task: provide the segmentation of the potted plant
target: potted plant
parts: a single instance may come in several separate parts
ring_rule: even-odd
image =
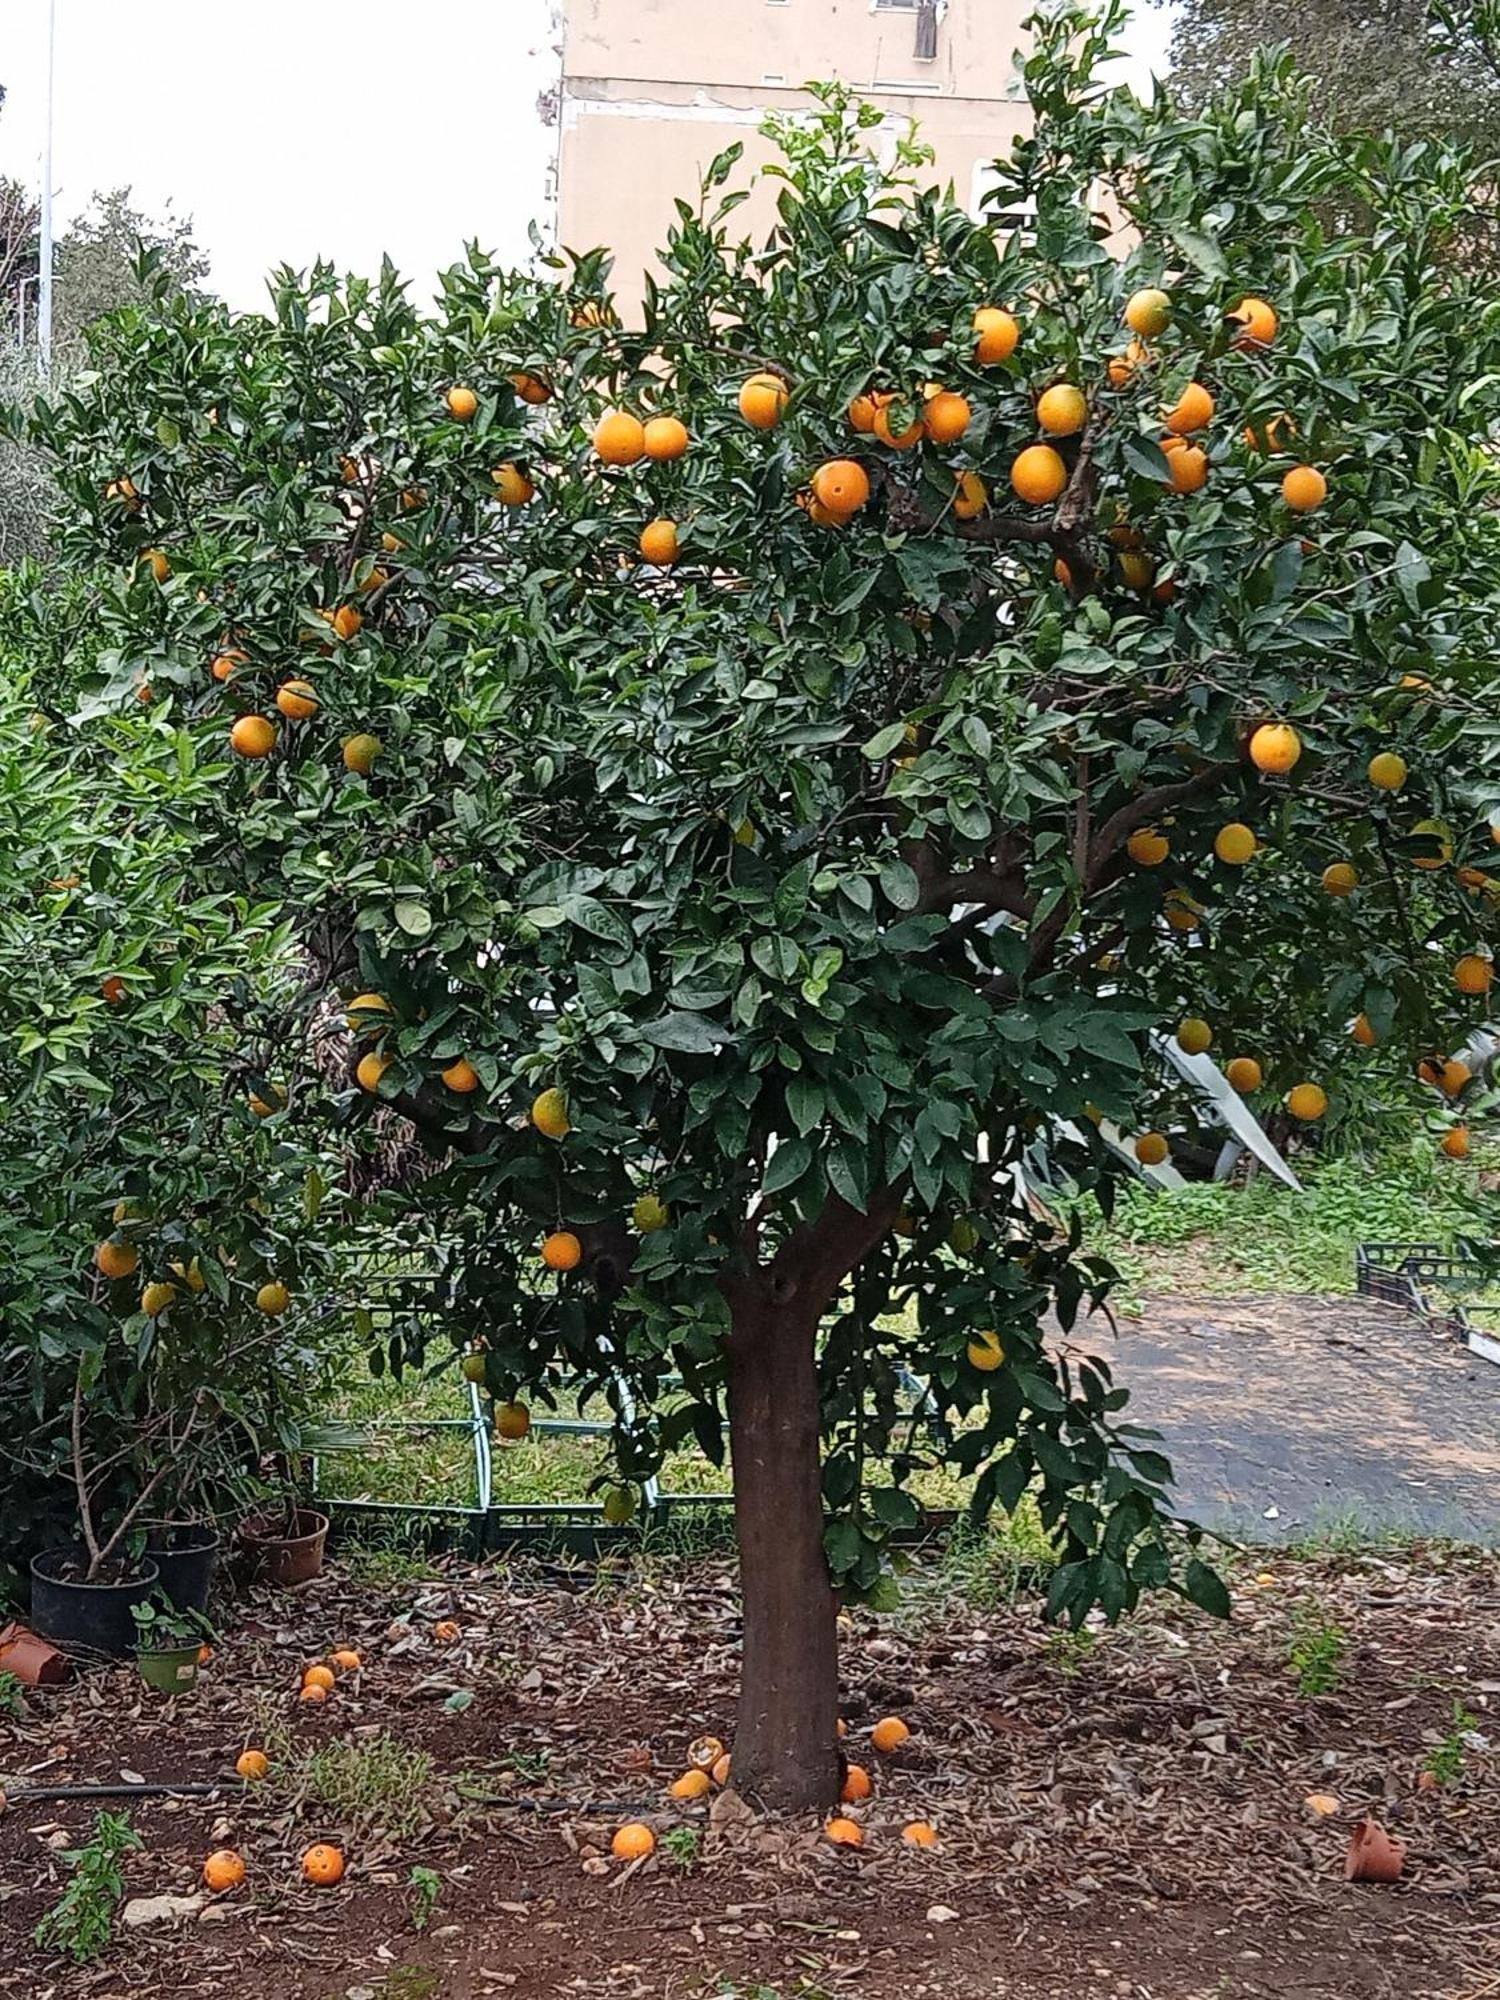
[[[147,1553],[157,1566],[162,1590],[175,1609],[205,1612],[207,1607],[222,1538],[213,1522],[185,1520],[165,1520],[152,1523],[147,1530]]]
[[[135,1630],[135,1654],[141,1677],[148,1687],[167,1694],[181,1693],[196,1683],[202,1645],[212,1632],[201,1612],[177,1609],[164,1590],[157,1586],[146,1600],[132,1605],[131,1614]]]

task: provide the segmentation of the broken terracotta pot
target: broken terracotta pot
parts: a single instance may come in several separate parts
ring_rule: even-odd
[[[67,1660],[60,1650],[28,1628],[13,1622],[0,1628],[0,1671],[11,1673],[26,1686],[57,1685],[66,1680],[69,1670]]]
[[[1366,1818],[1357,1822],[1351,1833],[1345,1864],[1345,1880],[1391,1884],[1399,1878],[1404,1866],[1406,1843],[1390,1835],[1375,1819]]]

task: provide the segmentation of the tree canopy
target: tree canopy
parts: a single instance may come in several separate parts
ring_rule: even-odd
[[[1284,45],[1300,73],[1311,81],[1314,115],[1333,131],[1392,132],[1405,141],[1445,140],[1468,145],[1484,161],[1500,157],[1500,12],[1490,0],[1320,0],[1289,10],[1271,0],[1186,0],[1176,11],[1171,51],[1173,93],[1186,108],[1197,109],[1219,93],[1243,85],[1259,50]]]
[[[1166,1586],[1222,1610],[1223,1588],[1167,1505],[1168,1468],[1104,1369],[1042,1334],[1106,1295],[1109,1276],[1027,1194],[1045,1179],[1108,1200],[1130,1151],[1159,1158],[1188,1111],[1149,1057],[1149,1032],[1200,1021],[1253,1097],[1315,1131],[1371,1043],[1433,1105],[1463,1095],[1449,1056],[1482,1010],[1494,920],[1496,507],[1497,309],[1436,259],[1468,192],[1446,149],[1333,140],[1273,74],[1188,116],[1099,83],[1120,9],[1038,16],[1023,70],[1036,127],[1000,165],[992,212],[978,225],[924,180],[915,147],[883,172],[868,148],[879,113],[825,87],[810,120],[779,123],[779,218],[765,246],[739,240],[733,149],[679,212],[638,326],[619,323],[602,252],[509,273],[474,248],[424,316],[397,281],[279,273],[268,319],[167,290],[99,330],[92,372],[40,416],[70,509],[59,546],[92,580],[89,630],[58,677],[79,742],[105,737],[158,775],[140,810],[189,830],[194,894],[285,914],[299,972],[255,993],[261,1032],[211,1009],[199,1072],[256,1070],[280,1091],[266,1128],[332,1119],[356,1148],[393,1115],[422,1135],[432,1166],[384,1198],[431,1219],[458,1265],[457,1345],[476,1344],[497,1399],[550,1398],[579,1374],[617,1405],[619,1478],[637,1483],[688,1433],[716,1454],[728,1415],[747,1612],[736,1775],[772,1803],[823,1802],[835,1786],[835,1583],[889,1603],[889,1536],[918,1517],[911,1481],[935,1451],[973,1477],[976,1509],[1034,1500],[1061,1553],[1047,1608],[1074,1621]],[[245,1298],[259,1270],[220,1260],[214,1292],[173,1301],[173,1325]],[[171,953],[134,957],[122,1027],[160,1006]],[[1330,236],[1327,204],[1379,215],[1378,228]],[[914,1374],[947,1428],[916,1424],[902,1392]],[[345,1035],[337,1089],[319,1051]]]

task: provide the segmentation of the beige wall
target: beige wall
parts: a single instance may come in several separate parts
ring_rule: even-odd
[[[941,10],[934,57],[915,57],[917,11],[874,6],[873,0],[564,0],[564,52],[558,164],[559,237],[564,246],[582,251],[603,243],[615,250],[615,285],[623,304],[639,301],[641,274],[674,217],[673,195],[692,199],[708,162],[737,140],[746,152],[731,184],[741,186],[772,151],[756,129],[766,112],[806,109],[800,86],[810,78],[837,78],[853,85],[886,115],[886,125],[871,142],[888,156],[897,135],[913,126],[937,155],[933,174],[973,211],[988,163],[1025,127],[1013,58],[1030,0],[950,0]],[[734,214],[732,232],[759,241],[768,230],[775,200],[774,182]]]

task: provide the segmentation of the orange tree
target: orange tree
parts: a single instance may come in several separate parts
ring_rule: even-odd
[[[323,1241],[314,1221],[334,1176],[320,1122],[286,1099],[275,1028],[296,986],[291,933],[281,908],[213,876],[215,776],[200,773],[189,730],[172,725],[166,702],[69,726],[67,659],[91,613],[87,586],[46,593],[35,575],[0,574],[0,1144],[0,1592],[18,1586],[25,1557],[82,1538],[91,1571],[106,1574],[147,1520],[212,1511],[252,1478],[259,1457],[286,1446],[330,1376],[330,1346],[307,1311],[308,1294],[323,1289]]]
[[[886,1541],[918,1517],[899,1367],[929,1381],[981,1510],[1032,1495],[1060,1551],[1048,1612],[1117,1614],[1155,1585],[1223,1610],[1223,1587],[1164,1509],[1167,1463],[1122,1422],[1123,1391],[1042,1341],[1049,1306],[1067,1327],[1108,1276],[1026,1204],[1022,1177],[1039,1166],[1109,1200],[1105,1116],[1155,1154],[1146,1030],[1201,1015],[1261,1106],[1283,1099],[1312,1128],[1353,1060],[1355,1015],[1414,1071],[1461,1039],[1488,977],[1494,710],[1496,312],[1433,262],[1465,199],[1463,165],[1428,151],[1325,144],[1296,100],[1232,99],[1189,121],[1099,82],[1118,8],[1038,19],[1024,70],[1036,128],[1000,167],[994,213],[980,226],[921,181],[914,150],[882,173],[865,150],[874,114],[825,89],[810,123],[782,125],[777,224],[763,250],[736,243],[729,154],[679,213],[637,326],[614,313],[602,254],[517,277],[473,253],[423,316],[388,269],[376,284],[280,274],[267,320],[181,299],[118,319],[87,383],[45,419],[73,511],[67,551],[138,567],[96,605],[112,646],[86,685],[90,713],[127,713],[142,674],[216,783],[216,869],[294,913],[306,956],[305,1020],[348,1008],[348,1123],[385,1108],[424,1137],[432,1170],[410,1190],[457,1246],[463,1342],[510,1405],[575,1373],[617,1399],[619,1475],[634,1483],[690,1432],[715,1454],[727,1413],[746,1616],[736,1782],[771,1805],[826,1804],[836,1792],[836,1589],[887,1601]],[[1330,241],[1317,220],[1346,199],[1378,232]],[[1322,886],[1336,859],[1360,876],[1350,897]]]

